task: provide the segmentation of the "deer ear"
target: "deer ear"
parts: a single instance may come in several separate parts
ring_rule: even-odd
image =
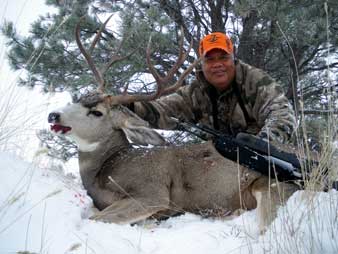
[[[119,129],[120,127],[130,141],[136,144],[143,145],[149,145],[147,144],[156,145],[165,145],[166,142],[162,136],[154,130],[148,127],[149,126],[148,122],[147,122],[125,107],[120,107],[118,111],[120,115],[121,121],[116,122],[120,122]],[[117,115],[113,117],[117,120]]]
[[[143,145],[149,145],[147,144],[156,145],[165,145],[166,142],[162,136],[154,130],[146,127],[145,126],[135,125],[127,121],[126,120],[125,126],[121,128],[127,137],[130,141],[136,144]]]

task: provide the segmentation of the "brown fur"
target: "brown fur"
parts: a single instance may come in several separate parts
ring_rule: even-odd
[[[93,103],[89,106],[82,102],[68,106],[60,112],[52,112],[59,115],[49,122],[73,128],[69,135],[79,143],[79,161],[81,178],[84,186],[100,211],[94,215],[92,219],[115,223],[135,223],[150,217],[161,218],[184,212],[190,212],[208,216],[228,216],[241,209],[251,210],[257,207],[258,219],[262,231],[274,218],[278,206],[286,201],[297,188],[294,184],[278,183],[278,189],[275,182],[257,172],[245,168],[223,157],[218,153],[210,142],[183,146],[165,146],[148,149],[142,148],[136,149],[131,146],[128,139],[135,142],[161,144],[164,140],[153,130],[148,128],[146,123],[124,107],[109,108],[99,100],[97,104]],[[104,115],[97,117],[87,113],[92,110],[99,110]]]

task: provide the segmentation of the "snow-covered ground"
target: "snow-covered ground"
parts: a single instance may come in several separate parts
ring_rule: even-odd
[[[109,253],[159,253],[163,254],[176,253],[194,254],[219,253],[338,253],[338,192],[333,190],[327,193],[309,194],[301,191],[294,194],[285,207],[279,210],[278,217],[263,236],[258,234],[255,211],[249,211],[232,220],[206,219],[197,215],[187,214],[169,219],[158,224],[151,220],[135,226],[108,224],[87,219],[93,212],[92,202],[81,185],[80,180],[70,175],[66,176],[62,171],[53,167],[43,167],[22,161],[21,159],[5,152],[0,152],[0,253],[47,253],[51,254],[72,253],[96,253],[100,254]]]

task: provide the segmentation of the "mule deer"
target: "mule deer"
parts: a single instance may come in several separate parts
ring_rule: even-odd
[[[261,229],[270,222],[278,204],[283,202],[297,189],[294,185],[285,183],[275,183],[267,177],[243,167],[223,157],[218,153],[210,142],[198,144],[179,146],[173,146],[167,145],[162,137],[154,130],[149,128],[147,123],[123,105],[131,102],[152,100],[176,90],[198,62],[197,60],[185,71],[176,84],[167,88],[163,86],[171,78],[184,61],[186,55],[183,51],[183,35],[180,44],[180,54],[176,63],[166,77],[161,77],[150,62],[150,42],[147,51],[147,60],[149,67],[157,82],[158,86],[157,91],[150,95],[134,95],[126,94],[114,96],[105,94],[103,72],[97,70],[90,55],[84,48],[80,40],[78,24],[76,31],[76,38],[78,45],[94,74],[99,85],[98,91],[83,96],[76,102],[58,111],[51,112],[48,117],[52,130],[58,134],[68,136],[77,143],[79,152],[79,167],[83,185],[99,210],[91,219],[115,223],[135,223],[148,218],[161,218],[184,212],[207,214],[211,216],[223,216],[232,214],[239,209],[253,209],[257,207]],[[136,144],[152,144],[159,147],[151,148],[135,148],[131,145],[130,141]],[[94,47],[100,32],[90,47]],[[114,61],[110,61],[105,71]]]

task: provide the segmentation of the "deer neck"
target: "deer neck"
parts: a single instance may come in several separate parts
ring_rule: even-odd
[[[101,169],[104,162],[115,154],[131,146],[122,131],[114,131],[114,135],[109,136],[109,138],[98,142],[95,148],[91,152],[85,151],[79,151],[79,165],[80,173],[84,187],[89,191],[94,187],[95,179],[98,173]]]

